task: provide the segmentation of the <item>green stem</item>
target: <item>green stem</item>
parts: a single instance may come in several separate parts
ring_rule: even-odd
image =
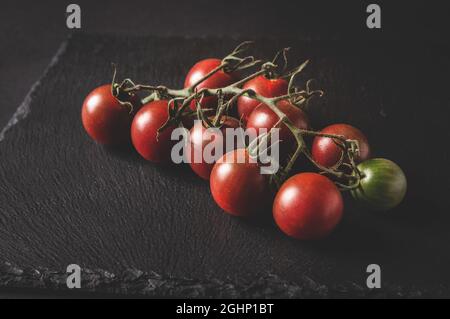
[[[208,79],[218,72],[222,70],[226,67],[227,63],[225,61],[218,66],[212,70],[202,78],[198,80],[191,86],[188,89],[189,92],[194,92],[196,87],[200,84]]]
[[[303,154],[318,168],[320,172],[333,176],[337,179],[345,179],[348,181],[356,181],[351,184],[344,184],[337,182],[335,183],[343,189],[351,189],[357,186],[361,177],[358,173],[354,160],[354,156],[358,150],[358,145],[356,141],[348,140],[343,136],[332,134],[326,134],[309,130],[298,129],[287,116],[278,108],[277,104],[280,100],[297,98],[305,100],[318,93],[321,95],[323,91],[310,91],[309,86],[310,82],[308,81],[306,86],[306,90],[298,91],[291,90],[294,78],[303,70],[308,63],[308,60],[282,78],[290,76],[288,94],[278,97],[269,98],[258,94],[254,91],[240,88],[243,84],[252,79],[263,74],[267,74],[277,67],[274,63],[268,62],[264,63],[260,70],[240,80],[225,87],[212,89],[204,88],[197,90],[198,85],[212,76],[221,70],[225,70],[227,66],[233,67],[233,61],[245,61],[246,58],[240,58],[235,55],[243,50],[243,45],[241,45],[230,55],[223,59],[221,64],[212,70],[201,79],[197,81],[190,87],[182,89],[170,89],[164,86],[136,85],[129,79],[123,86],[123,92],[132,93],[143,90],[151,92],[149,96],[145,97],[141,102],[145,104],[160,98],[177,99],[182,99],[183,103],[172,119],[168,119],[168,123],[177,119],[176,118],[184,113],[185,109],[190,105],[192,101],[209,96],[222,96],[231,97],[226,103],[222,103],[216,113],[216,116],[212,124],[214,126],[220,124],[220,118],[224,112],[236,102],[239,97],[246,96],[268,106],[279,118],[279,124],[283,123],[288,128],[295,138],[297,145],[287,164],[282,170],[280,175],[273,178],[279,186],[289,174],[294,164],[300,155]],[[352,174],[350,175],[339,169],[342,164],[342,158],[336,167],[329,168],[321,165],[313,159],[305,143],[304,136],[318,136],[331,138],[339,141],[344,153],[350,160],[349,166],[352,168]],[[251,56],[251,62],[256,60]],[[162,126],[160,130],[165,129]]]

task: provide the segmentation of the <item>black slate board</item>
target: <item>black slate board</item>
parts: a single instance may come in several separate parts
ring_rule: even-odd
[[[318,243],[298,242],[285,237],[271,224],[259,224],[230,217],[217,208],[210,195],[208,184],[196,178],[187,167],[154,165],[143,160],[131,149],[111,150],[94,144],[83,131],[80,120],[80,109],[83,99],[92,88],[111,80],[111,62],[118,63],[120,77],[132,77],[135,81],[179,87],[188,68],[198,59],[213,56],[225,56],[240,40],[227,38],[209,38],[199,39],[143,37],[128,38],[94,35],[76,35],[64,43],[43,77],[33,88],[0,138],[0,261],[3,265],[0,271],[0,286],[59,287],[46,274],[62,273],[68,264],[75,263],[87,269],[104,269],[107,273],[125,274],[131,269],[139,269],[136,279],[162,275],[162,282],[173,280],[183,288],[184,282],[173,278],[190,278],[197,290],[212,283],[215,288],[192,294],[177,290],[125,289],[105,289],[110,292],[186,296],[223,296],[222,285],[232,284],[236,289],[234,296],[265,296],[268,278],[273,278],[279,288],[271,296],[334,296],[335,287],[343,287],[344,295],[357,295],[364,291],[367,264],[376,263],[382,266],[385,291],[406,291],[398,296],[430,291],[439,296],[448,292],[450,257],[446,244],[449,239],[445,192],[437,183],[450,175],[429,163],[433,158],[441,163],[448,160],[448,151],[439,151],[440,137],[448,138],[445,117],[433,117],[433,112],[443,112],[441,101],[434,93],[444,85],[429,75],[430,66],[448,65],[444,48],[408,50],[407,44],[384,40],[373,42],[320,41],[312,39],[260,39],[256,48],[258,55],[269,58],[281,47],[291,46],[291,62],[299,63],[308,58],[312,60],[302,79],[316,78],[316,85],[327,91],[325,98],[310,103],[309,112],[316,128],[335,122],[348,122],[364,129],[377,155],[387,157],[399,163],[407,173],[410,188],[405,202],[389,214],[378,215],[362,210],[347,200],[344,222],[329,239]],[[262,283],[255,294],[241,293],[257,282]],[[296,293],[287,293],[289,284],[298,288]],[[433,134],[427,131],[432,120]],[[119,274],[112,285],[122,280]]]

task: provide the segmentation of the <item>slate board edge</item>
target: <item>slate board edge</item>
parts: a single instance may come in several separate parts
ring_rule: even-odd
[[[450,297],[449,290],[443,287],[424,291],[414,288],[405,288],[393,285],[385,285],[380,289],[370,289],[351,282],[329,286],[317,282],[306,276],[298,283],[289,282],[275,275],[268,273],[255,276],[255,280],[248,282],[230,281],[224,281],[213,278],[201,280],[186,278],[177,278],[160,275],[154,272],[145,272],[135,269],[125,269],[121,274],[116,274],[100,269],[82,269],[81,278],[82,288],[73,290],[87,297],[96,294],[115,296],[120,295],[128,297],[169,298],[220,298],[231,299],[240,298],[263,299],[272,298],[276,299],[325,298],[423,298]],[[17,289],[34,293],[45,292],[63,293],[72,292],[67,287],[67,273],[46,268],[22,269],[4,261],[0,266],[0,289]]]
[[[325,298],[356,297],[385,298],[389,297],[400,298],[435,297],[450,296],[450,290],[446,287],[438,287],[426,291],[412,287],[407,288],[394,285],[385,285],[381,290],[371,290],[356,283],[349,282],[338,285],[328,286],[317,282],[308,277],[304,276],[299,283],[288,282],[277,276],[269,273],[256,275],[253,281],[245,283],[237,283],[238,281],[224,281],[213,278],[202,280],[186,278],[175,278],[168,276],[162,276],[154,272],[147,273],[136,269],[125,269],[121,274],[116,274],[100,269],[94,270],[82,269],[83,292],[94,292],[155,297],[220,298]],[[58,291],[67,291],[66,278],[66,273],[42,267],[31,269],[23,269],[6,261],[0,261],[0,289],[11,288]],[[60,46],[42,75],[31,87],[29,91],[7,124],[0,132],[0,143],[4,140],[8,131],[25,118],[31,112],[30,103],[51,69],[55,66],[64,54],[72,36],[69,36]]]
[[[40,78],[33,84],[21,103],[18,107],[15,112],[6,125],[0,132],[0,142],[3,141],[8,130],[9,130],[13,127],[23,119],[26,118],[30,111],[30,103],[34,94],[37,92],[41,85],[42,81],[47,75],[50,70],[57,64],[61,57],[66,51],[67,46],[69,42],[72,37],[70,35],[59,47],[56,53],[52,58],[49,64],[44,71]]]

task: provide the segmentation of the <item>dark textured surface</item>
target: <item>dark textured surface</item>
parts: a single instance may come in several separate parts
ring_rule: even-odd
[[[300,298],[410,298],[450,297],[448,288],[420,289],[411,286],[407,287],[393,286],[385,283],[383,289],[376,290],[370,289],[355,283],[347,282],[336,285],[325,285],[317,282],[305,275],[300,277],[295,283],[287,281],[274,274],[257,274],[250,280],[220,280],[216,278],[193,279],[187,278],[176,278],[168,276],[162,276],[154,272],[147,273],[136,269],[127,269],[118,274],[111,273],[103,270],[84,269],[81,274],[83,289],[76,291],[68,291],[66,284],[67,274],[46,268],[28,269],[22,269],[8,263],[0,264],[0,282],[9,292],[26,291],[40,292],[44,296],[75,297],[79,296],[100,297],[130,297],[185,298],[219,298],[223,299],[250,298],[264,299],[269,298],[281,298],[285,299]]]
[[[437,287],[449,284],[450,257],[446,245],[449,239],[446,191],[437,187],[436,181],[448,179],[448,172],[431,167],[425,170],[422,164],[430,160],[430,150],[438,150],[436,157],[448,162],[448,152],[437,149],[442,137],[448,137],[445,117],[432,116],[437,112],[444,114],[441,97],[435,93],[445,86],[432,72],[439,67],[448,67],[447,47],[419,48],[395,41],[368,42],[361,38],[357,46],[354,42],[280,39],[259,41],[256,50],[260,56],[270,57],[280,46],[292,46],[292,63],[311,57],[312,61],[303,78],[314,77],[327,94],[324,99],[311,102],[310,114],[316,127],[333,122],[345,121],[365,129],[377,155],[387,157],[399,163],[408,175],[410,188],[405,203],[387,215],[375,215],[355,207],[348,200],[344,222],[332,237],[320,243],[302,243],[285,238],[273,225],[255,224],[227,216],[216,207],[209,194],[208,185],[194,177],[187,167],[163,167],[144,162],[131,150],[114,151],[97,146],[87,138],[81,126],[79,114],[84,96],[94,87],[110,80],[112,60],[120,65],[120,76],[130,76],[137,81],[180,86],[187,68],[200,58],[226,54],[238,41],[230,39],[134,38],[77,35],[65,45],[52,66],[22,106],[22,110],[30,109],[30,114],[7,131],[0,147],[0,260],[24,267],[62,269],[72,262],[90,269],[102,268],[117,274],[129,268],[182,278],[251,281],[262,273],[269,273],[300,286],[306,276],[328,287],[350,282],[362,287],[365,283],[365,267],[371,263],[379,263],[383,270],[383,280],[400,289],[413,286],[438,292]],[[432,122],[434,135],[425,131]],[[428,112],[420,111],[425,104]],[[385,55],[385,47],[392,49]]]

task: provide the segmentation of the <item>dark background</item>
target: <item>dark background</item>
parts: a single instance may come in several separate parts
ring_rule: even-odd
[[[448,284],[449,275],[445,271],[450,263],[445,232],[448,225],[446,189],[449,174],[438,166],[448,163],[448,151],[442,149],[443,141],[449,142],[445,119],[448,115],[445,97],[448,69],[449,40],[446,23],[448,16],[443,1],[428,2],[404,1],[376,2],[382,6],[382,30],[368,30],[365,25],[365,1],[348,1],[344,3],[333,1],[248,1],[244,3],[229,1],[154,2],[150,1],[78,1],[82,9],[82,30],[75,33],[97,33],[121,36],[145,36],[149,35],[195,37],[229,36],[235,38],[260,39],[265,37],[274,39],[292,38],[336,44],[346,49],[325,45],[323,49],[350,53],[370,43],[371,59],[378,56],[402,63],[391,63],[386,71],[386,81],[392,83],[391,100],[404,101],[400,112],[395,112],[397,127],[386,128],[391,132],[398,132],[396,149],[391,146],[385,151],[400,161],[410,179],[410,191],[401,211],[389,219],[372,219],[373,227],[383,227],[367,249],[377,249],[377,238],[386,232],[388,240],[379,244],[387,247],[397,228],[402,247],[406,247],[417,232],[413,245],[419,250],[406,252],[408,262],[417,261],[417,267],[399,266],[387,270],[389,279],[397,278],[400,283],[411,283],[434,287],[440,283]],[[71,32],[65,28],[65,9],[69,1],[4,1],[0,13],[0,128],[6,124],[32,85],[40,76],[61,43]],[[324,257],[324,262],[311,260],[304,261],[324,268],[324,276],[321,280],[330,281],[333,276],[332,264]],[[367,256],[360,256],[361,250],[356,248],[354,256],[348,251],[351,258],[342,263],[355,268],[354,260],[370,262]],[[334,281],[346,280],[347,271],[359,270],[335,269]],[[361,117],[368,116],[369,110],[361,108]],[[392,256],[384,256],[395,264],[395,254],[391,251]],[[328,249],[321,247],[319,256],[325,256]],[[377,132],[373,126],[369,136],[376,136]],[[314,269],[311,273],[320,274],[320,269]],[[378,74],[377,82],[384,78]],[[96,45],[88,41],[85,45]],[[361,279],[365,275],[361,268]]]
[[[297,36],[326,39],[332,38],[355,39],[362,37],[371,39],[388,38],[409,42],[421,47],[447,43],[448,37],[444,30],[448,29],[445,1],[378,1],[382,6],[382,30],[368,30],[365,25],[365,11],[368,1],[199,1],[143,1],[133,0],[125,4],[121,1],[100,1],[76,1],[82,7],[82,32],[137,35],[186,36],[196,37],[213,36],[239,36],[249,38],[270,36],[275,37]],[[13,1],[7,0],[2,2],[0,13],[0,95],[2,99],[0,113],[0,127],[5,124],[31,85],[43,71],[61,42],[71,31],[67,29],[65,23],[66,17],[65,10],[70,1]],[[386,46],[386,55],[391,50]]]

